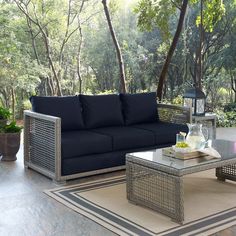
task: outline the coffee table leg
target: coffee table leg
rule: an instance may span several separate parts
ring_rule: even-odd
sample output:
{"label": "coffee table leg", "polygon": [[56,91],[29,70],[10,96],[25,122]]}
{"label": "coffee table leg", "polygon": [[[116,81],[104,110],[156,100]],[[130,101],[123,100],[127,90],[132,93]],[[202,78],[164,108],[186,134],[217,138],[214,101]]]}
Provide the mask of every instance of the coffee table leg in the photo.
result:
{"label": "coffee table leg", "polygon": [[221,181],[225,181],[227,179],[234,181],[236,181],[236,165],[228,165],[230,166],[219,167],[221,168],[216,168],[216,175],[217,179]]}
{"label": "coffee table leg", "polygon": [[132,203],[140,205],[151,208],[151,209],[171,217],[172,220],[181,224],[183,223],[184,219],[184,200],[183,181],[182,177],[180,177],[159,171],[135,163],[129,162],[126,162],[127,192],[127,199]]}
{"label": "coffee table leg", "polygon": [[176,192],[176,217],[177,223],[178,223],[182,224],[184,220],[184,196],[183,181],[183,177],[179,177],[176,184],[176,190],[175,188]]}
{"label": "coffee table leg", "polygon": [[222,168],[220,167],[221,168],[216,168],[216,174],[217,180],[221,181],[225,181],[225,178],[223,174],[222,173]]}

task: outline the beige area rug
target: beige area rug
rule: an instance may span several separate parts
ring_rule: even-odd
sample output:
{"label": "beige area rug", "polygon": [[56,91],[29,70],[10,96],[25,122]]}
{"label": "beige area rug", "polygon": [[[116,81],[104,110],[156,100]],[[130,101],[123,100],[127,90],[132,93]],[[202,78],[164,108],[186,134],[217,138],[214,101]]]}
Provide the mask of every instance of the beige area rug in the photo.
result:
{"label": "beige area rug", "polygon": [[213,170],[190,175],[184,178],[184,197],[185,219],[184,224],[180,225],[170,220],[170,218],[146,208],[129,203],[126,198],[126,185],[124,176],[113,178],[105,179],[88,183],[62,187],[55,189],[45,191],[45,193],[66,206],[85,216],[113,232],[119,235],[154,235],[177,236],[209,235],[236,224],[236,183],[230,181],[224,182],[217,181]]}

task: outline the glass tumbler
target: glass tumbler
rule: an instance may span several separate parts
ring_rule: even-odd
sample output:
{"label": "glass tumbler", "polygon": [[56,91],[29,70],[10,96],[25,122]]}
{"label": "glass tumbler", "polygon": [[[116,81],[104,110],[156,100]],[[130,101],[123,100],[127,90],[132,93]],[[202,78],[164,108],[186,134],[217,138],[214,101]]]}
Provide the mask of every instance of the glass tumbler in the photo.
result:
{"label": "glass tumbler", "polygon": [[180,142],[185,142],[185,136],[181,134],[177,133],[179,134],[176,134],[176,144]]}

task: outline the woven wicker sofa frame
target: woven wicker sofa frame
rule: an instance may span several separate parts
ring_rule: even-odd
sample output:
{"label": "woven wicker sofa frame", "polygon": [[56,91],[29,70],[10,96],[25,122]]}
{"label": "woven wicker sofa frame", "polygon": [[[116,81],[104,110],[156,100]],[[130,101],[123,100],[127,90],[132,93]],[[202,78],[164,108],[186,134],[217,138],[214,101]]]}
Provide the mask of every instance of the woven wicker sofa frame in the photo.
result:
{"label": "woven wicker sofa frame", "polygon": [[[115,167],[80,173],[70,175],[62,176],[61,171],[61,119],[58,117],[51,116],[26,110],[24,113],[24,163],[25,167],[33,169],[42,174],[52,179],[56,182],[61,183],[66,181],[66,180],[108,172],[125,169],[125,165]],[[180,124],[185,124],[191,121],[191,110],[190,108],[173,105],[163,104],[158,104],[159,120],[164,121]]]}

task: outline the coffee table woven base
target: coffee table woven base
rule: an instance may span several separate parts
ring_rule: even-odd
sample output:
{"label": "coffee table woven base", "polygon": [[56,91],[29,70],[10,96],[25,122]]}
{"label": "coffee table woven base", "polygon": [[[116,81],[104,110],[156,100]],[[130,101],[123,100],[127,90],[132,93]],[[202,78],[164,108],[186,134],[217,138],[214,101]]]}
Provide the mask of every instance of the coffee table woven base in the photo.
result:
{"label": "coffee table woven base", "polygon": [[182,223],[184,219],[183,192],[183,182],[182,177],[179,177],[172,175],[153,169],[131,162],[127,162],[127,198],[130,202],[144,206],[150,208],[171,217],[175,222]]}
{"label": "coffee table woven base", "polygon": [[236,181],[236,165],[229,165],[231,166],[226,166],[218,168],[216,168],[216,175],[217,179],[221,181],[225,181],[227,179],[234,181]]}
{"label": "coffee table woven base", "polygon": [[221,159],[208,156],[184,161],[170,157],[164,156],[163,157],[161,149],[151,150],[147,152],[143,152],[131,153],[126,155],[126,169],[127,191],[127,198],[130,202],[147,207],[171,217],[175,221],[182,224],[184,220],[184,201],[183,178],[186,175],[212,169],[216,169],[216,175],[219,180],[224,181],[227,179],[236,181],[236,162],[235,143],[227,140],[214,140],[213,147],[221,153]]}

